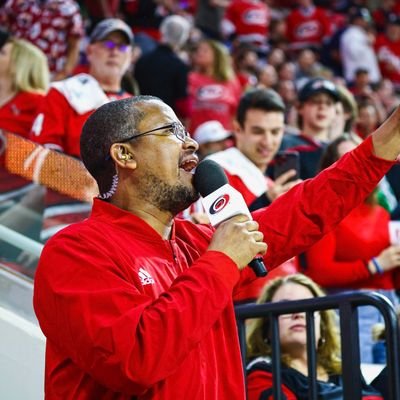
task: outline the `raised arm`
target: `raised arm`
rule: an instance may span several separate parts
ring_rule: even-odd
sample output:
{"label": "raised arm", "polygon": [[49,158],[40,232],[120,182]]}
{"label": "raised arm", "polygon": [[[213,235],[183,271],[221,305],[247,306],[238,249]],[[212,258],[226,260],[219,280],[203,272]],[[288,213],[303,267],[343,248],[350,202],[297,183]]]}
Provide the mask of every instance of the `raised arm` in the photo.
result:
{"label": "raised arm", "polygon": [[316,177],[296,186],[265,209],[256,212],[252,215],[260,224],[260,230],[265,234],[265,240],[269,246],[265,259],[266,265],[272,268],[305,250],[337,225],[350,211],[364,200],[394,163],[400,152],[400,109],[398,108],[382,126],[353,151],[347,154],[331,167],[323,171]]}

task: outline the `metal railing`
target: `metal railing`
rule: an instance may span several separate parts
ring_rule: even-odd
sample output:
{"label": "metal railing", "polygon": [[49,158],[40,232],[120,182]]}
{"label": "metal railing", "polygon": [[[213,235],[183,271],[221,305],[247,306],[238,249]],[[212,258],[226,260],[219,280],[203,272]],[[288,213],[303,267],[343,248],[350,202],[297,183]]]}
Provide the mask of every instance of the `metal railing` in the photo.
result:
{"label": "metal railing", "polygon": [[361,383],[359,337],[358,316],[358,307],[367,305],[376,307],[383,316],[385,325],[385,336],[387,349],[388,391],[390,400],[400,400],[399,326],[396,313],[391,303],[381,294],[374,292],[361,292],[347,292],[338,294],[298,301],[288,301],[276,303],[237,305],[235,308],[244,369],[246,372],[246,349],[245,320],[251,318],[265,317],[270,318],[271,334],[273,389],[273,399],[278,400],[283,400],[281,392],[281,362],[278,317],[284,314],[306,312],[306,323],[308,364],[309,400],[317,400],[316,358],[314,322],[313,312],[322,310],[335,309],[339,310],[342,360],[343,399],[361,399]]}

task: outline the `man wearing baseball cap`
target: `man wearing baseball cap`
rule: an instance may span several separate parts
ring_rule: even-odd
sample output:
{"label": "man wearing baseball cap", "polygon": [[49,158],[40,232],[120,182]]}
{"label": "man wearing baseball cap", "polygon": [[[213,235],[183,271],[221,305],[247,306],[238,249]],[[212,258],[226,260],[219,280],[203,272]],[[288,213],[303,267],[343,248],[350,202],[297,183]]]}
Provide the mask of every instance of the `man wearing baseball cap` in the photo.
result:
{"label": "man wearing baseball cap", "polygon": [[303,180],[315,176],[318,171],[320,158],[326,146],[331,139],[330,134],[336,111],[335,105],[339,100],[339,93],[334,83],[324,78],[314,78],[307,82],[301,89],[298,94],[298,106],[299,124],[301,131],[300,135],[290,134],[286,134],[282,141],[281,150],[291,150],[299,152],[300,156],[300,176]]}
{"label": "man wearing baseball cap", "polygon": [[[80,159],[80,137],[82,128],[88,117],[100,106],[111,101],[131,96],[121,88],[121,79],[131,64],[133,35],[129,26],[119,19],[110,18],[102,21],[96,25],[91,34],[89,43],[86,49],[86,53],[89,65],[88,73],[82,73],[54,83],[43,101],[32,127],[30,135],[32,140],[41,144],[48,148],[64,153]],[[89,205],[79,203],[58,193],[48,192],[44,217],[44,227],[40,239],[45,240],[67,222],[84,219],[89,209]],[[45,228],[52,226],[51,231]]]}
{"label": "man wearing baseball cap", "polygon": [[119,19],[110,18],[102,21],[94,28],[90,37],[90,42],[86,49],[86,53],[89,64],[88,74],[80,74],[58,82],[54,82],[32,127],[31,139],[50,148],[80,158],[80,135],[83,124],[92,112],[102,105],[110,101],[128,97],[121,87],[121,80],[130,65],[131,60],[133,35],[129,26]]}

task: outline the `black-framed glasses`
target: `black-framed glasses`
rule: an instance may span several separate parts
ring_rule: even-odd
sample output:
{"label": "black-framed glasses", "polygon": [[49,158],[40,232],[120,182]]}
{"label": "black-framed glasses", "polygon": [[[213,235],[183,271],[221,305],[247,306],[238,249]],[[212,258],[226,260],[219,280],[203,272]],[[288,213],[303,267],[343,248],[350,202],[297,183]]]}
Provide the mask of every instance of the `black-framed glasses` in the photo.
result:
{"label": "black-framed glasses", "polygon": [[117,43],[111,40],[105,40],[100,42],[103,46],[104,48],[110,50],[114,50],[116,47],[120,52],[125,53],[127,52],[130,46],[130,45],[123,43]]}
{"label": "black-framed glasses", "polygon": [[188,133],[183,125],[177,122],[173,122],[173,123],[153,129],[142,133],[136,134],[127,138],[117,141],[120,143],[124,143],[136,138],[147,135],[151,135],[158,131],[163,130],[170,130],[176,137],[178,139],[184,143],[189,136],[189,133]]}

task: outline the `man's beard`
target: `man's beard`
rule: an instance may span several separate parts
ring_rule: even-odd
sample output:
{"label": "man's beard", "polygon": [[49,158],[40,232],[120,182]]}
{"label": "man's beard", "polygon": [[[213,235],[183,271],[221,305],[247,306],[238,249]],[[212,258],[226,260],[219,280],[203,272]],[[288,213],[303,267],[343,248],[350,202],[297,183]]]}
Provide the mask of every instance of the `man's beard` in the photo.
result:
{"label": "man's beard", "polygon": [[187,208],[200,197],[199,195],[193,186],[189,187],[179,183],[173,186],[166,183],[156,176],[152,174],[146,174],[145,181],[141,186],[141,197],[160,210],[171,212],[172,215],[176,215]]}

